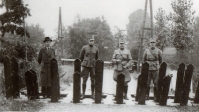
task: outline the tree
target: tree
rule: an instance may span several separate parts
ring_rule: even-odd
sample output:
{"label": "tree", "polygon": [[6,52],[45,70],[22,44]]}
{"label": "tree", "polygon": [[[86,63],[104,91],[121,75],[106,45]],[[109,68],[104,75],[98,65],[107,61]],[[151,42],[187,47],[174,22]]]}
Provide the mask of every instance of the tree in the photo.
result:
{"label": "tree", "polygon": [[33,24],[29,26],[26,26],[26,30],[29,32],[30,38],[27,39],[27,43],[36,49],[38,50],[36,51],[38,51],[43,42],[45,36],[44,31],[44,29],[40,27],[40,25],[39,24],[33,25]]}
{"label": "tree", "polygon": [[170,30],[168,25],[170,24],[168,24],[169,22],[164,10],[161,8],[159,8],[158,11],[154,17],[156,20],[154,27],[154,32],[157,37],[157,47],[161,49],[163,51],[164,48],[169,45],[168,38],[168,36],[170,33],[169,34]]}
{"label": "tree", "polygon": [[[128,47],[129,47],[132,54],[132,58],[135,60],[139,59],[138,58],[138,55],[140,43],[141,33],[141,29],[143,25],[144,10],[140,9],[137,10],[130,14],[129,19],[129,23],[127,25],[127,40],[129,43],[128,42]],[[150,18],[147,12],[146,17],[146,22],[145,26],[148,27],[149,27],[150,23]],[[145,34],[145,36],[143,37],[147,38],[147,35],[151,35],[149,34]],[[146,43],[147,39],[145,39],[144,46]],[[146,31],[145,31],[145,33],[151,33]]]}
{"label": "tree", "polygon": [[24,18],[27,18],[25,17],[30,16],[30,11],[27,6],[29,5],[26,5],[28,4],[24,5],[22,0],[2,0],[2,4],[0,4],[0,8],[5,8],[6,11],[2,14],[0,15],[0,19],[1,25],[0,30],[2,34],[2,37],[4,37],[5,33],[7,33],[11,32],[12,34],[16,33],[15,34],[23,36],[25,35],[25,32],[28,37],[29,35],[28,31],[24,31],[24,26],[23,28],[24,22]]}
{"label": "tree", "polygon": [[88,44],[88,36],[92,36],[88,33],[96,32],[97,34],[95,38],[95,43],[98,48],[100,53],[99,55],[100,59],[107,60],[111,60],[114,48],[113,43],[113,39],[109,26],[103,18],[102,19],[98,18],[92,19],[84,19],[80,20],[80,18],[79,18],[77,23],[74,23],[72,27],[71,25],[69,28],[69,39],[68,37],[69,45],[69,49],[68,54],[70,54],[70,58],[78,58],[80,54],[79,53],[82,47],[83,46],[87,44]]}
{"label": "tree", "polygon": [[193,4],[191,0],[183,1],[185,0],[175,0],[171,3],[174,13],[170,13],[169,17],[171,21],[170,27],[171,31],[171,35],[170,40],[171,42],[177,50],[177,54],[179,61],[182,61],[187,62],[188,58],[189,53],[190,55],[190,50],[194,49],[193,48],[193,32],[194,26],[193,28],[194,22],[194,15],[195,11],[191,11],[193,10],[191,9]]}

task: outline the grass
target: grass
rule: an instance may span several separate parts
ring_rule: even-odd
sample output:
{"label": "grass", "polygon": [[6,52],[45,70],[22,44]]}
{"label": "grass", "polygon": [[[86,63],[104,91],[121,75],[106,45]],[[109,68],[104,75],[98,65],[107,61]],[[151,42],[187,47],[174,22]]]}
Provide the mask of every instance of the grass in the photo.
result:
{"label": "grass", "polygon": [[44,104],[40,102],[30,101],[29,100],[25,101],[9,100],[0,100],[0,111],[28,111],[33,112],[37,111],[42,107],[43,107]]}
{"label": "grass", "polygon": [[72,84],[73,80],[74,68],[74,66],[70,65],[64,65],[59,67],[60,82],[60,90],[62,90],[62,91],[67,89],[68,85],[69,87],[71,82]]}

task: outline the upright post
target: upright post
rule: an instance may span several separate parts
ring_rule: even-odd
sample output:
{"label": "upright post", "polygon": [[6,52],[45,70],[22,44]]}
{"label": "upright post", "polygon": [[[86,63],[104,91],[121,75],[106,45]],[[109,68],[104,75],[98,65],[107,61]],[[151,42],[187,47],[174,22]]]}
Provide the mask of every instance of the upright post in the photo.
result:
{"label": "upright post", "polygon": [[145,62],[142,67],[141,74],[140,90],[140,96],[139,94],[138,104],[144,105],[145,103],[146,94],[147,90],[147,82],[148,78],[149,64],[146,62]]}
{"label": "upright post", "polygon": [[183,77],[184,79],[185,64],[183,63],[182,62],[179,66],[178,71],[177,69],[177,74],[176,85],[175,94],[174,103],[180,103],[182,91],[183,89],[183,79],[184,81]]}
{"label": "upright post", "polygon": [[58,67],[57,61],[54,57],[51,61],[51,102],[58,102],[59,96],[60,96],[59,93],[59,86],[60,88],[59,84],[59,80]]}
{"label": "upright post", "polygon": [[95,103],[101,103],[102,95],[102,90],[103,76],[103,61],[102,60],[98,60],[94,63],[96,63],[95,66],[96,64],[95,73],[96,73],[95,76]]}
{"label": "upright post", "polygon": [[163,106],[167,105],[167,100],[170,86],[171,78],[171,76],[167,75],[169,76],[164,77],[162,81],[163,81],[162,85],[163,83],[162,87],[164,88],[160,91],[160,96],[159,103],[162,107]]}
{"label": "upright post", "polygon": [[119,104],[123,104],[123,99],[124,85],[124,79],[125,77],[123,73],[122,72],[119,76],[118,74],[117,81],[117,88],[116,99],[116,103]]}
{"label": "upright post", "polygon": [[[163,89],[163,80],[166,74],[166,72],[167,64],[164,62],[163,62],[160,67],[159,72],[158,86],[158,89],[156,93],[156,99],[157,97],[156,101],[158,102],[160,97],[160,93]],[[155,91],[154,90],[154,92],[155,92]],[[155,96],[154,95],[154,97],[155,97]]]}
{"label": "upright post", "polygon": [[19,70],[17,60],[14,56],[11,60],[12,71],[13,81],[13,93],[14,91],[13,95],[14,93],[14,98],[16,98],[20,97],[20,90],[19,83],[19,79],[18,68]]}
{"label": "upright post", "polygon": [[81,88],[81,79],[80,75],[81,71],[81,60],[80,59],[76,59],[74,62],[74,68],[73,83],[73,103],[80,103]]}
{"label": "upright post", "polygon": [[13,98],[13,81],[11,68],[11,64],[10,60],[8,56],[6,56],[4,60],[4,72],[5,82],[6,96],[7,99]]}
{"label": "upright post", "polygon": [[191,64],[190,63],[187,67],[187,69],[186,69],[184,78],[183,89],[181,97],[180,105],[182,106],[187,105],[189,96],[191,81],[191,79],[193,74],[194,66]]}
{"label": "upright post", "polygon": [[198,82],[197,89],[195,94],[194,103],[199,103],[199,80]]}

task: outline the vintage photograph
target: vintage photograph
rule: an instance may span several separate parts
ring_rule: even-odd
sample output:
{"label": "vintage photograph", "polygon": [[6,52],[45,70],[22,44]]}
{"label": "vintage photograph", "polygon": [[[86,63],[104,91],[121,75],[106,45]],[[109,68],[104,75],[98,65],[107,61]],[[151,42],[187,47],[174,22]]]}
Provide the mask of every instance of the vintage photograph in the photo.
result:
{"label": "vintage photograph", "polygon": [[0,111],[20,111],[41,112],[45,111],[58,112],[189,112],[199,112],[199,28],[199,0],[0,0]]}

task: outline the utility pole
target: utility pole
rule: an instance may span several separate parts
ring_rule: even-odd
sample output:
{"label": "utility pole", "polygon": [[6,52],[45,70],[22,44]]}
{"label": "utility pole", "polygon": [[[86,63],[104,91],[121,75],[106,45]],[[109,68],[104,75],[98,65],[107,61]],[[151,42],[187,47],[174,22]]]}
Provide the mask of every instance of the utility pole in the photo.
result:
{"label": "utility pole", "polygon": [[143,46],[144,32],[146,30],[151,30],[151,38],[153,38],[153,15],[152,4],[152,0],[149,0],[150,1],[150,20],[151,28],[145,28],[146,18],[147,8],[148,0],[146,0],[145,1],[145,9],[144,13],[143,24],[142,29],[141,27],[142,33],[140,37],[140,33],[139,31],[140,43],[139,52],[138,59],[137,67],[138,65],[137,69],[138,73],[140,70],[140,66],[142,58],[143,50]]}
{"label": "utility pole", "polygon": [[[58,53],[58,57],[60,58],[59,60],[61,60],[61,58],[63,58],[63,42],[62,42],[63,36],[62,36],[62,18],[61,18],[61,7],[59,7],[59,22],[58,22],[58,39],[61,45],[61,56],[59,57],[59,53]],[[58,48],[58,49],[60,49]],[[59,50],[58,51],[59,51]]]}

